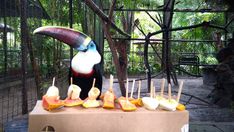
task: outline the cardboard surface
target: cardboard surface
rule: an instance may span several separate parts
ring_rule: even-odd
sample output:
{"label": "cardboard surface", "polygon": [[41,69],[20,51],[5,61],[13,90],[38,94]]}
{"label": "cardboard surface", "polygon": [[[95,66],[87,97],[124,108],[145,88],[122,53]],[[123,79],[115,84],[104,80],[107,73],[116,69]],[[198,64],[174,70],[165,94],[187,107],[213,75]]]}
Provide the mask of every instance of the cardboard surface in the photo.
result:
{"label": "cardboard surface", "polygon": [[187,132],[186,128],[188,128],[189,119],[189,115],[188,111],[173,111],[175,112],[161,110],[149,111],[142,107],[133,112],[123,112],[122,110],[118,109],[109,110],[101,108],[93,108],[85,109],[80,106],[74,107],[65,107],[55,110],[49,112],[43,109],[42,105],[42,101],[37,101],[37,103],[33,110],[29,115],[29,132],[39,132],[43,130],[47,126],[52,126],[56,132]]}

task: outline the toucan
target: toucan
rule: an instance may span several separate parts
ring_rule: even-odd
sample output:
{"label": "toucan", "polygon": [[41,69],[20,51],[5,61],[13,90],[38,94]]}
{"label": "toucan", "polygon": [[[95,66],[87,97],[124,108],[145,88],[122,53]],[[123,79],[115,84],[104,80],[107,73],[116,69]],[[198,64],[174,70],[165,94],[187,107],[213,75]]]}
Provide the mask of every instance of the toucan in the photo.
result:
{"label": "toucan", "polygon": [[34,30],[33,34],[39,34],[49,36],[62,42],[67,44],[78,51],[78,53],[72,58],[71,63],[71,67],[69,68],[71,75],[70,75],[73,79],[73,84],[78,85],[81,89],[80,97],[81,99],[85,99],[88,97],[88,93],[92,86],[92,83],[95,77],[96,81],[95,82],[95,87],[97,87],[101,92],[102,88],[102,79],[101,66],[102,56],[96,44],[90,37],[83,33],[69,28],[53,26],[44,26],[38,28]]}

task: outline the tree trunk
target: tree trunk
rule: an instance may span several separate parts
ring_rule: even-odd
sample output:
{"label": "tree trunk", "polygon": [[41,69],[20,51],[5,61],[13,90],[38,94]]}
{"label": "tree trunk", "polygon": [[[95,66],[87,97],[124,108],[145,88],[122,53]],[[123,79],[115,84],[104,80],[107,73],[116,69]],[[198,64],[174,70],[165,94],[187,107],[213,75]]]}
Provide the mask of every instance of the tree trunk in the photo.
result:
{"label": "tree trunk", "polygon": [[127,56],[127,46],[128,48],[127,44],[128,42],[124,40],[115,40],[114,43],[115,46],[119,55],[118,60],[119,58],[120,70],[122,73],[121,79],[122,78],[124,80],[126,80],[127,76],[127,63],[128,65]]}
{"label": "tree trunk", "polygon": [[21,10],[20,9],[21,14],[20,18],[21,22],[21,56],[22,60],[20,61],[22,61],[21,65],[22,75],[22,92],[21,90],[22,94],[22,114],[27,114],[28,112],[27,94],[26,81],[26,59],[27,57],[26,52],[27,36],[27,25],[26,10],[27,0],[21,0],[21,4],[20,8]]}
{"label": "tree trunk", "polygon": [[6,18],[6,2],[4,2],[3,15],[3,22],[4,26],[3,33],[3,39],[2,39],[4,54],[4,78],[6,76],[7,72],[7,62],[8,64],[7,57],[8,59],[7,55],[8,57],[7,53],[8,49],[7,48],[7,31],[6,27],[7,29]]}
{"label": "tree trunk", "polygon": [[[162,59],[162,70],[166,69],[167,80],[169,84],[170,82],[171,84],[171,79],[170,79],[172,67],[171,62],[171,42],[169,40],[171,36],[171,32],[169,32],[169,28],[170,29],[172,24],[173,12],[175,0],[165,0],[164,3],[164,11],[163,20],[165,31],[163,33],[163,42]],[[168,11],[169,10],[171,11]]]}
{"label": "tree trunk", "polygon": [[[115,47],[114,42],[112,39],[112,35],[111,34],[110,29],[113,28],[121,34],[128,37],[130,36],[124,32],[117,27],[113,22],[111,19],[113,14],[113,8],[115,4],[116,1],[114,1],[112,6],[111,7],[109,17],[105,15],[103,11],[98,8],[98,6],[91,0],[85,0],[86,5],[90,7],[93,11],[93,12],[99,16],[102,22],[103,27],[105,36],[106,36],[109,46],[113,56],[114,63],[116,70],[118,81],[120,86],[121,94],[124,95],[126,94],[126,91],[124,83],[124,78],[122,77],[126,77],[126,73],[121,71],[120,61],[125,61],[126,60],[121,58],[121,60],[119,58],[120,56],[123,57],[124,57],[121,52],[118,52],[122,55],[118,56],[117,51],[117,47]],[[118,49],[121,50],[122,44],[121,45]],[[126,66],[121,67],[124,69],[126,67]],[[124,66],[124,63],[123,64]]]}
{"label": "tree trunk", "polygon": [[[20,0],[22,1],[21,6],[21,33],[22,55],[22,68],[23,84],[24,82],[23,87],[24,89],[22,90],[25,95],[23,96],[26,96],[22,98],[25,100],[27,100],[27,91],[26,86],[24,86],[26,83],[25,75],[26,69],[25,70],[26,66],[26,47],[24,46],[27,46],[29,53],[29,55],[30,59],[34,74],[35,78],[35,80],[37,91],[37,98],[40,99],[41,99],[42,95],[41,90],[41,79],[38,66],[36,60],[35,56],[34,55],[33,49],[30,36],[29,35],[28,26],[27,24],[26,9],[25,10],[26,6],[27,0]],[[24,108],[24,109],[23,113],[24,111],[25,113],[27,108]],[[25,105],[27,104],[23,104]],[[24,106],[26,107],[28,106]]]}

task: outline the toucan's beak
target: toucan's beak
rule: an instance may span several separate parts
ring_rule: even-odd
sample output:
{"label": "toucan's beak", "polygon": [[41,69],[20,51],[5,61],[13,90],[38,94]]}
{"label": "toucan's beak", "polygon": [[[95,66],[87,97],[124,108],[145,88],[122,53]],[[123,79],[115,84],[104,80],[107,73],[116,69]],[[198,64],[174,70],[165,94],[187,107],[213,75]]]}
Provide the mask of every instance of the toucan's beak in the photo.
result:
{"label": "toucan's beak", "polygon": [[35,32],[32,33],[36,34],[40,34],[49,36],[67,44],[76,49],[80,51],[84,51],[87,50],[87,45],[91,42],[91,38],[86,35],[85,34],[68,28],[52,26],[46,26],[44,27],[40,27],[33,31]]}

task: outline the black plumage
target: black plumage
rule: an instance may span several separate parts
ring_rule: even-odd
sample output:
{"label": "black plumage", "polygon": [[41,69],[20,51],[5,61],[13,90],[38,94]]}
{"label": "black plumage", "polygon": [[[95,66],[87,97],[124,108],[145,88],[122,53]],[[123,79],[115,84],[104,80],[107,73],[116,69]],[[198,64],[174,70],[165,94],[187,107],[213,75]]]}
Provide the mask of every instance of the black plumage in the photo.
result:
{"label": "black plumage", "polygon": [[[100,64],[102,63],[102,55],[101,55],[98,47],[95,42],[91,40],[91,38],[81,32],[73,30],[68,28],[49,26],[44,26],[46,27],[41,27],[35,30],[34,33],[36,34],[40,34],[49,36],[67,44],[79,51],[77,54],[77,56],[75,55],[72,60],[72,64],[70,68],[69,77],[69,81],[72,76],[73,80],[73,84],[78,85],[81,89],[80,97],[81,99],[85,99],[88,97],[88,93],[92,87],[93,82],[94,78],[96,79],[95,83],[95,87],[97,87],[100,91],[101,93],[102,89],[102,75],[101,68]],[[86,63],[89,62],[91,63]]]}
{"label": "black plumage", "polygon": [[100,64],[95,64],[93,68],[93,72],[92,73],[88,75],[76,73],[70,68],[70,73],[69,78],[72,77],[73,79],[73,84],[78,85],[81,89],[80,98],[82,99],[86,99],[88,97],[88,93],[92,87],[92,85],[94,78],[96,79],[95,83],[95,87],[97,87],[100,91],[101,93],[102,89],[102,75],[101,68]]}

